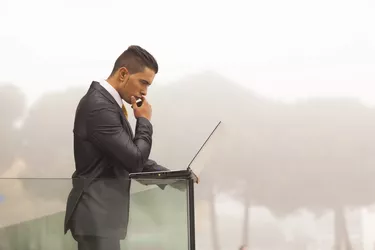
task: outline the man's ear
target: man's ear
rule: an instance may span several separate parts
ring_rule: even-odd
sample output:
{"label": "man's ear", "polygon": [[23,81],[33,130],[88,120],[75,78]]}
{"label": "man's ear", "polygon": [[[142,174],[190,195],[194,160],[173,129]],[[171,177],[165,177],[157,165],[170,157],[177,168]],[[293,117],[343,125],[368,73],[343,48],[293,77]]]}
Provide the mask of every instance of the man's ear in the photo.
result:
{"label": "man's ear", "polygon": [[119,69],[120,75],[120,81],[124,81],[124,80],[129,74],[129,72],[126,67],[122,67]]}

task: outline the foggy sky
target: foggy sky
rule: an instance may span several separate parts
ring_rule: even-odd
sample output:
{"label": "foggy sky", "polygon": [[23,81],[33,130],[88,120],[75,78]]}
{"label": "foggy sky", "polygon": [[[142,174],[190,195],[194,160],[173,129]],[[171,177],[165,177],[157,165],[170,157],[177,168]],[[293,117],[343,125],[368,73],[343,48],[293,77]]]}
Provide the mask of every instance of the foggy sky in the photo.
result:
{"label": "foggy sky", "polygon": [[141,45],[154,54],[160,65],[160,72],[154,82],[158,84],[165,84],[186,74],[208,69],[213,70],[268,97],[289,101],[314,96],[349,96],[359,98],[367,104],[375,104],[375,93],[373,85],[375,78],[375,32],[371,25],[375,22],[373,1],[360,0],[342,1],[337,0],[299,1],[294,0],[278,1],[274,0],[260,1],[140,1],[86,1],[58,0],[52,1],[0,0],[0,22],[1,32],[0,65],[1,69],[0,80],[16,84],[26,91],[29,103],[43,93],[53,89],[60,89],[74,85],[88,86],[91,81],[107,77],[117,56],[131,44]]}

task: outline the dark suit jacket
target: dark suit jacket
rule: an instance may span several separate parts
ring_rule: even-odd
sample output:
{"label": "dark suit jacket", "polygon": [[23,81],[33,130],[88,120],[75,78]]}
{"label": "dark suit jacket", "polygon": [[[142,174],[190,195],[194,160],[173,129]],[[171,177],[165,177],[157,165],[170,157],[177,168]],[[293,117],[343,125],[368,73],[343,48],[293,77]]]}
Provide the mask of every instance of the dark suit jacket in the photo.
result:
{"label": "dark suit jacket", "polygon": [[128,223],[130,182],[128,178],[130,173],[146,171],[164,171],[169,170],[148,159],[151,149],[153,128],[151,122],[144,118],[138,118],[134,136],[127,119],[113,97],[97,82],[93,82],[88,91],[80,101],[76,111],[74,126],[74,151],[76,170],[72,177],[73,186],[67,201],[64,228],[65,233],[70,229],[73,235],[89,235],[124,239]]}

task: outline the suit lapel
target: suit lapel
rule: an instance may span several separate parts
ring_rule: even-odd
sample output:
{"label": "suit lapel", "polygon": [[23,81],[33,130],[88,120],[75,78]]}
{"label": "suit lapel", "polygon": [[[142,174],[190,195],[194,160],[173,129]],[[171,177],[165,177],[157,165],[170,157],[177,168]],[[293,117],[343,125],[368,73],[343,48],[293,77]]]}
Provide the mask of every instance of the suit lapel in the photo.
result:
{"label": "suit lapel", "polygon": [[124,130],[125,128],[127,132],[128,132],[132,139],[134,138],[133,132],[132,130],[129,122],[125,116],[122,110],[122,109],[118,104],[113,97],[105,88],[101,86],[99,82],[93,81],[91,85],[91,87],[96,89],[102,93],[112,104],[116,106],[122,118]]}

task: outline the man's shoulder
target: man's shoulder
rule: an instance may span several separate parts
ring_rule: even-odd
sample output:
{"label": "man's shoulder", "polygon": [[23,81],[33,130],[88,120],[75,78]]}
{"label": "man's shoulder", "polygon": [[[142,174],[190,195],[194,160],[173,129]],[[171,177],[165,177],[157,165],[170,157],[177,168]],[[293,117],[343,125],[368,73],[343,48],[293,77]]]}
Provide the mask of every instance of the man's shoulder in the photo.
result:
{"label": "man's shoulder", "polygon": [[89,89],[86,94],[82,97],[80,101],[79,106],[83,106],[87,108],[94,109],[102,107],[109,107],[113,105],[113,104],[98,87],[91,85]]}
{"label": "man's shoulder", "polygon": [[99,90],[91,86],[87,92],[80,100],[77,106],[76,111],[75,117],[76,123],[86,123],[88,117],[104,109],[106,110],[110,110],[117,111],[118,107],[112,102]]}

